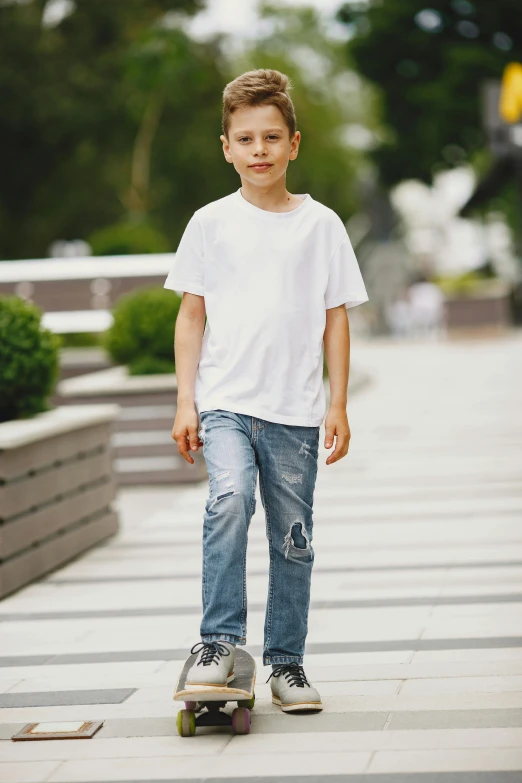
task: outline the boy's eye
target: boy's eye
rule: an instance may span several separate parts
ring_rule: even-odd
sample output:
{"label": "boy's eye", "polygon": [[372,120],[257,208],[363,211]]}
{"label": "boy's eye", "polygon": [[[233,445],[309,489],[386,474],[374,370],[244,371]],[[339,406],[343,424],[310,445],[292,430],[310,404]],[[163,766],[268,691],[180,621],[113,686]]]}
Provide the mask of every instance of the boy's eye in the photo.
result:
{"label": "boy's eye", "polygon": [[[276,134],[270,134],[266,137],[269,139],[276,139],[276,140],[280,137]],[[243,136],[245,137],[241,137],[237,140],[240,142],[249,141],[250,139],[250,137],[249,137]]]}

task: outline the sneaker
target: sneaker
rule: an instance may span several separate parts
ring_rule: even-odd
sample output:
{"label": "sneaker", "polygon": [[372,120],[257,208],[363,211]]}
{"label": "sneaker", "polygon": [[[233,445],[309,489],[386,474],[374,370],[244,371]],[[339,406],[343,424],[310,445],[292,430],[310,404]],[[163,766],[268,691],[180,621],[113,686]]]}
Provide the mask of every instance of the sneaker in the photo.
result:
{"label": "sneaker", "polygon": [[266,683],[271,680],[272,702],[280,707],[285,712],[292,712],[310,710],[318,711],[322,710],[322,703],[318,691],[308,682],[302,666],[294,662],[275,666]]}
{"label": "sneaker", "polygon": [[207,687],[226,686],[234,677],[235,645],[221,640],[208,643],[202,642],[198,643],[192,647],[191,654],[199,652],[196,661],[187,672],[185,686]]}

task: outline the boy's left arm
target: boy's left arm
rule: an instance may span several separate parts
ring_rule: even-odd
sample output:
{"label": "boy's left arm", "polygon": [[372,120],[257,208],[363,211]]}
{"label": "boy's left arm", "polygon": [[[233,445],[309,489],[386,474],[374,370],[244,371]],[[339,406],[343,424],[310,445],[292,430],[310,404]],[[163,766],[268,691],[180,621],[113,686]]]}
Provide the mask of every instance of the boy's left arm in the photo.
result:
{"label": "boy's left arm", "polygon": [[332,448],[335,434],[337,437],[334,452],[327,457],[326,464],[331,464],[347,455],[351,435],[347,417],[347,395],[349,374],[350,352],[350,336],[348,316],[346,308],[343,304],[326,310],[326,325],[324,333],[324,345],[330,389],[330,400],[329,409],[325,419],[325,448]]}

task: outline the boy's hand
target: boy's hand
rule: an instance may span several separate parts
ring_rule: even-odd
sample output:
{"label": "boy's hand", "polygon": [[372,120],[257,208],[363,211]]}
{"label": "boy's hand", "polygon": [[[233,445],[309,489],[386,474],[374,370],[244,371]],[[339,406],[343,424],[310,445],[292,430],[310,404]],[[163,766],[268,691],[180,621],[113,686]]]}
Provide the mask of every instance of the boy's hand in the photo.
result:
{"label": "boy's hand", "polygon": [[337,437],[334,452],[327,457],[326,464],[331,464],[344,457],[348,452],[351,434],[348,422],[346,409],[342,407],[338,408],[330,408],[325,420],[325,448],[332,448],[335,434]]}
{"label": "boy's hand", "polygon": [[204,446],[198,435],[199,421],[197,411],[193,406],[178,406],[172,432],[172,438],[176,441],[180,455],[190,464],[194,464],[194,460],[190,453],[190,449],[197,451],[200,446]]}

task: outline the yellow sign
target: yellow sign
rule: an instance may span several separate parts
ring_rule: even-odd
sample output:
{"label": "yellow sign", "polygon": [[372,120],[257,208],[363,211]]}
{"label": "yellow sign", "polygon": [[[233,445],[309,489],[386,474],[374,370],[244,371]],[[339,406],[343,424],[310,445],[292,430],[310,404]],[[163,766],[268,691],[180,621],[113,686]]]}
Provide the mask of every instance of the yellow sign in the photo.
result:
{"label": "yellow sign", "polygon": [[522,64],[516,63],[510,63],[506,67],[503,75],[499,106],[499,113],[503,120],[507,123],[513,124],[519,122],[522,118]]}

